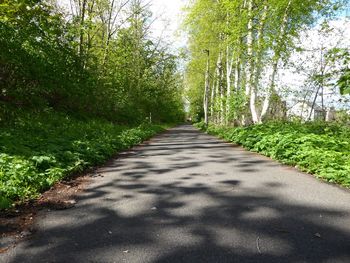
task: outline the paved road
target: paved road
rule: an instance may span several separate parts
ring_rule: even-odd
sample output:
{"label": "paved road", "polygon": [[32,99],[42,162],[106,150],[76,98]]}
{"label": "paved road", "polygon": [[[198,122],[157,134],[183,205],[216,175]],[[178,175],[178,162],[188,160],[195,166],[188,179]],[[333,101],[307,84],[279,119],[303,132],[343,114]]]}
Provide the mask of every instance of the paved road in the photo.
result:
{"label": "paved road", "polygon": [[153,139],[149,144],[137,147],[115,160],[99,171],[105,177],[97,177],[79,199],[77,206],[72,209],[47,213],[37,224],[38,231],[33,237],[1,257],[0,261],[17,262],[189,262],[312,262],[350,262],[350,192],[322,182],[256,154],[250,153],[239,147],[224,143],[189,126],[183,125]]}

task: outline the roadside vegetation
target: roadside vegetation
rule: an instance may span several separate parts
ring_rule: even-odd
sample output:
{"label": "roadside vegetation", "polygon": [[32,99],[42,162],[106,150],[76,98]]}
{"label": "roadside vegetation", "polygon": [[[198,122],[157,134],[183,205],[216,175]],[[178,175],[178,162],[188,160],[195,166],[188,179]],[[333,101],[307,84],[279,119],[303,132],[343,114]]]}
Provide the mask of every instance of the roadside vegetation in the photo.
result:
{"label": "roadside vegetation", "polygon": [[[62,178],[102,162],[120,150],[136,144],[160,131],[169,123],[177,123],[185,120],[184,93],[189,104],[188,118],[196,122],[203,120],[208,131],[284,162],[298,166],[327,180],[349,185],[349,164],[350,77],[349,20],[345,17],[346,0],[303,1],[299,0],[243,0],[221,1],[197,0],[189,1],[183,25],[188,34],[188,46],[176,54],[163,39],[152,34],[152,25],[155,20],[150,10],[151,0],[3,0],[0,6],[0,208],[8,207],[15,201],[34,197]],[[284,80],[288,72],[298,72],[299,82],[294,86]],[[311,121],[337,121],[338,125],[324,123],[302,124]],[[178,62],[185,57],[186,65]],[[298,120],[299,124],[287,121]]]}
{"label": "roadside vegetation", "polygon": [[186,95],[190,103],[189,110],[191,119],[197,126],[211,134],[217,135],[228,141],[240,144],[252,151],[258,152],[329,181],[350,187],[350,80],[349,76],[350,60],[349,29],[350,21],[347,15],[348,1],[339,0],[313,1],[287,0],[270,1],[256,0],[213,1],[203,0],[193,0],[187,9],[184,27],[189,36],[188,59],[186,70]]}
{"label": "roadside vegetation", "polygon": [[347,187],[350,187],[350,128],[343,125],[318,122],[313,123],[281,122],[266,122],[268,123],[243,127],[228,127],[209,125],[209,128],[203,123],[196,124],[197,127],[208,132],[210,134],[218,136],[227,141],[239,144],[249,150],[260,153],[286,164],[295,166],[301,170],[315,175],[330,182],[337,183]]}
{"label": "roadside vegetation", "polygon": [[299,118],[303,121],[324,120],[333,120],[336,113],[345,112],[349,117],[350,109],[349,81],[350,53],[350,21],[344,11],[348,6],[348,1],[340,0],[311,1],[291,0],[244,0],[222,1],[194,0],[188,6],[183,26],[189,35],[188,50],[188,60],[185,77],[187,98],[190,103],[190,113],[193,121],[203,120],[207,124],[246,126],[252,124],[260,124],[270,120]]}
{"label": "roadside vegetation", "polygon": [[[78,0],[65,1],[33,0],[3,0],[0,5],[0,184],[0,208],[9,207],[15,202],[33,198],[62,178],[102,163],[119,151],[139,143],[164,129],[168,123],[175,123],[184,120],[181,79],[177,64],[178,59],[177,55],[169,51],[168,46],[161,38],[154,38],[151,33],[152,14],[149,9],[149,3],[141,0],[102,1]],[[61,5],[68,2],[68,6]]]}
{"label": "roadside vegetation", "polygon": [[73,174],[82,172],[86,169],[103,163],[122,149],[126,149],[147,139],[164,130],[166,126],[143,124],[133,127],[122,125],[116,125],[110,122],[99,119],[92,119],[80,120],[65,114],[53,112],[48,112],[37,115],[25,113],[18,117],[14,122],[0,127],[0,208],[7,208],[15,201],[21,201],[37,197],[39,193],[47,189],[59,180]]}

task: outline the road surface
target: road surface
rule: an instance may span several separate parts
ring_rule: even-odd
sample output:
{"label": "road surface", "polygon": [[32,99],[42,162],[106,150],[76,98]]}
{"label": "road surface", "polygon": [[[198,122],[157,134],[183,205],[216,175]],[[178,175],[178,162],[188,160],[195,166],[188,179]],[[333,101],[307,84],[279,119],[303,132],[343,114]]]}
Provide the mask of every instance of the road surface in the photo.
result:
{"label": "road surface", "polygon": [[36,226],[37,231],[33,236],[5,254],[0,255],[0,262],[83,262],[249,262],[304,262],[321,263],[350,262],[350,191],[328,184],[257,154],[248,152],[238,146],[225,143],[214,137],[205,134],[188,125],[182,125],[154,138],[148,143],[123,154],[98,171],[103,177],[95,177],[84,193],[79,196],[77,205],[70,209],[42,213]]}

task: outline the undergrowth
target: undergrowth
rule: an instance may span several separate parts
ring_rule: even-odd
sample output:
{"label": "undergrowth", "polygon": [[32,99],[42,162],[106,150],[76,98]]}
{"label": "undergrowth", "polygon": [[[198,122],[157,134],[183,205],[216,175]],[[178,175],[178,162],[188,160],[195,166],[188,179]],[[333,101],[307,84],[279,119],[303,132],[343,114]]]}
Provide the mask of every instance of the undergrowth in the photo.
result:
{"label": "undergrowth", "polygon": [[130,127],[113,124],[104,120],[92,119],[80,120],[55,112],[48,112],[35,115],[31,114],[22,114],[11,122],[1,123],[0,130],[0,208],[8,208],[16,201],[23,201],[35,197],[61,179],[75,173],[81,172],[86,168],[101,164],[119,151],[140,143],[150,137],[163,130],[165,126],[144,124],[136,127]]}
{"label": "undergrowth", "polygon": [[239,144],[252,151],[258,152],[289,165],[295,166],[301,170],[315,175],[320,178],[349,187],[350,185],[350,128],[344,125],[325,123],[309,123],[279,122],[272,122],[264,124],[233,128],[229,127],[215,126],[211,125],[207,127],[201,123],[197,123],[197,127],[207,131],[210,134],[216,135],[228,141]]}

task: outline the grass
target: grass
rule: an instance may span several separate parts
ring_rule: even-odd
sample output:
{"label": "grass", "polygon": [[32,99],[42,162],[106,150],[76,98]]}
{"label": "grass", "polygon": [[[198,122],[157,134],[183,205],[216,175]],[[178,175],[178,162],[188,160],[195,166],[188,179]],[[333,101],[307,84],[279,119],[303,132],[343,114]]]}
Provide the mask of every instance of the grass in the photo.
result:
{"label": "grass", "polygon": [[57,181],[75,173],[81,172],[85,169],[103,163],[119,151],[140,143],[156,134],[164,130],[165,126],[144,124],[136,127],[131,127],[113,124],[107,121],[94,119],[79,120],[66,115],[55,112],[48,112],[35,115],[31,114],[22,114],[10,123],[1,123],[0,130],[0,209],[11,207],[14,203],[37,197],[40,193],[49,188]]}
{"label": "grass", "polygon": [[252,151],[261,153],[274,159],[286,164],[295,166],[305,172],[313,174],[320,178],[348,187],[350,186],[350,127],[344,125],[325,123],[305,123],[305,124],[289,122],[272,122],[263,124],[237,128],[213,126],[206,127],[201,123],[195,125],[211,134],[216,135],[228,141],[239,144]]}

